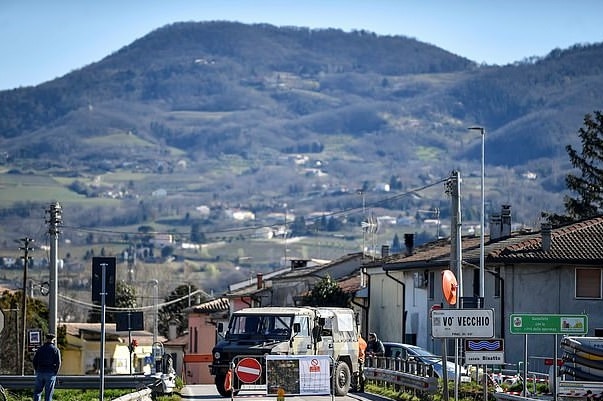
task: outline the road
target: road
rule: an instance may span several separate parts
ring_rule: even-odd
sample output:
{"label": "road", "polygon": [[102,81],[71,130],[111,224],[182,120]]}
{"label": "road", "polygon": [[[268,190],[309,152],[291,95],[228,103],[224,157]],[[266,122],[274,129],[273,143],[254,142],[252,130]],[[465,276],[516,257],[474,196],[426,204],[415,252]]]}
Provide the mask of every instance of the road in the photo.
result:
{"label": "road", "polygon": [[[214,385],[186,385],[180,393],[183,400],[196,400],[219,401],[226,401],[230,399],[221,397],[217,392]],[[365,393],[351,393],[344,397],[332,397],[337,401],[385,401],[385,398],[371,394]],[[285,401],[326,401],[331,400],[332,396],[313,396],[287,396]],[[235,397],[235,400],[240,399],[242,400],[251,398],[255,401],[276,401],[276,395],[266,396],[254,393],[247,396],[243,395]]]}

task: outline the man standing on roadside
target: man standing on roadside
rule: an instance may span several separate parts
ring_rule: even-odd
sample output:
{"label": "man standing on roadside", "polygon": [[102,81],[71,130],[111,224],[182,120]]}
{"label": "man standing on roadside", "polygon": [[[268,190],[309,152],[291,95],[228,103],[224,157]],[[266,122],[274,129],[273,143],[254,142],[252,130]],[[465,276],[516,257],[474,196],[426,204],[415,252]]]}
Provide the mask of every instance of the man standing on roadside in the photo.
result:
{"label": "man standing on roadside", "polygon": [[357,390],[364,393],[365,383],[364,368],[366,351],[367,347],[367,343],[359,332],[358,336],[359,358],[359,372]]}
{"label": "man standing on roadside", "polygon": [[368,356],[384,356],[385,352],[384,345],[374,332],[370,332],[369,335],[369,340],[367,346],[366,352]]}
{"label": "man standing on roadside", "polygon": [[35,386],[33,394],[33,401],[40,401],[43,390],[45,394],[44,401],[51,401],[53,394],[56,381],[56,377],[59,371],[61,363],[61,353],[54,343],[55,335],[49,332],[46,336],[46,342],[36,352],[33,359],[33,364],[36,376],[35,381]]}

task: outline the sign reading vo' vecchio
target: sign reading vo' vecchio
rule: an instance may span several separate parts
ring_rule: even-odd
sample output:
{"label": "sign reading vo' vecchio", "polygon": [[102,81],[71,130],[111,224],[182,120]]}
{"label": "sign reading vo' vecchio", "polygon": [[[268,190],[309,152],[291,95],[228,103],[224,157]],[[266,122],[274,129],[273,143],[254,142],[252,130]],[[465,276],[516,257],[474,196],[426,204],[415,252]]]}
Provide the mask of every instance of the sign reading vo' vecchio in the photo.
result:
{"label": "sign reading vo' vecchio", "polygon": [[494,315],[492,309],[441,309],[437,310],[433,310],[431,315],[432,325],[432,336],[436,338],[461,337],[474,338],[492,338],[494,335]]}

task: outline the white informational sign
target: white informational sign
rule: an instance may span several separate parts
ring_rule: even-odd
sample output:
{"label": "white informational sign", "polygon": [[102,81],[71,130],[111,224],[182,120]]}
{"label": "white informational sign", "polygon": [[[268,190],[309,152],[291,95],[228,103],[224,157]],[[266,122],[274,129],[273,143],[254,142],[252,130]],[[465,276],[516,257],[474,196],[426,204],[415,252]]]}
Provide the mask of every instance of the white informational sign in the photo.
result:
{"label": "white informational sign", "polygon": [[465,360],[467,364],[494,365],[504,364],[504,339],[481,339],[469,340],[471,339],[465,341]]}
{"label": "white informational sign", "polygon": [[490,338],[494,337],[494,315],[492,309],[438,309],[432,311],[431,315],[432,325],[432,336],[436,338],[454,338],[458,337],[475,338]]}
{"label": "white informational sign", "polygon": [[279,388],[283,388],[287,395],[328,395],[331,391],[330,366],[330,357],[325,355],[266,355],[266,362],[267,390],[268,394],[276,394]]}

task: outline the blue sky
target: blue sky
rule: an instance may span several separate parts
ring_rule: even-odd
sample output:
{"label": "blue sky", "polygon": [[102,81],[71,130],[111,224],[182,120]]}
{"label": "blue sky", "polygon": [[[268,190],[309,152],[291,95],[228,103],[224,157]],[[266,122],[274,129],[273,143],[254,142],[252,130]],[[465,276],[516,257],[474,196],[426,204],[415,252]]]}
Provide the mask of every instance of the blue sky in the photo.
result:
{"label": "blue sky", "polygon": [[556,48],[566,48],[576,44],[603,42],[603,25],[600,21],[603,10],[603,1],[597,0],[478,0],[222,0],[0,0],[0,90],[42,83],[99,60],[157,28],[173,22],[220,20],[316,28],[339,28],[345,31],[362,29],[385,35],[401,35],[414,38],[476,61],[502,65],[534,56],[543,56]]}

